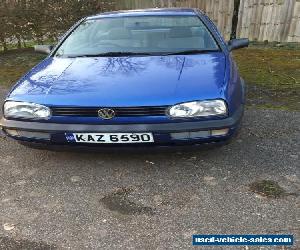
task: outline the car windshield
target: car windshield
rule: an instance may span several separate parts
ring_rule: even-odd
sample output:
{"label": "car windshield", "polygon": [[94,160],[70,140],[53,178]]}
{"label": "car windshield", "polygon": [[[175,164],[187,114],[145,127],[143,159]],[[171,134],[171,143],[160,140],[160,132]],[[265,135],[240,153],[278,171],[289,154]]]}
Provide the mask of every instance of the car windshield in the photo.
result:
{"label": "car windshield", "polygon": [[186,53],[199,53],[209,51],[218,51],[219,48],[215,40],[198,16],[134,16],[132,17],[118,17],[87,20],[78,26],[68,37],[58,49],[55,56],[69,57],[86,56],[99,56],[103,55],[108,56],[136,54],[147,55],[159,54]]}

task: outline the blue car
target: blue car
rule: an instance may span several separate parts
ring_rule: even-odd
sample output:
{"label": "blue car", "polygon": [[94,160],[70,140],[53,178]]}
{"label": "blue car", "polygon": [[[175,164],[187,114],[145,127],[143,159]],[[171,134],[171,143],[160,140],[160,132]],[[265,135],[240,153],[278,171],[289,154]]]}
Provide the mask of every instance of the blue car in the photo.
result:
{"label": "blue car", "polygon": [[49,55],[19,80],[9,93],[3,104],[3,115],[0,125],[6,135],[26,145],[34,147],[41,146],[48,148],[52,145],[103,147],[119,146],[123,147],[134,146],[155,146],[192,145],[227,142],[236,132],[242,119],[245,100],[245,87],[231,54],[232,50],[248,46],[248,39],[234,39],[226,43],[211,20],[202,12],[196,9],[176,9],[172,8],[109,12],[84,18],[77,23],[64,35],[56,46],[36,46],[35,50]]}

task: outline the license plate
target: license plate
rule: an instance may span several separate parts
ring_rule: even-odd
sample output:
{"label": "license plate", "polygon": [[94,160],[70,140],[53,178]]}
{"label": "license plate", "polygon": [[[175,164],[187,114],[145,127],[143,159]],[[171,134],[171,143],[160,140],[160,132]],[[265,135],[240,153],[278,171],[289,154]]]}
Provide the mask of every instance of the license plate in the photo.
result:
{"label": "license plate", "polygon": [[97,143],[101,144],[110,143],[150,143],[154,142],[153,136],[152,133],[67,133],[66,136],[67,141],[71,142],[82,143]]}

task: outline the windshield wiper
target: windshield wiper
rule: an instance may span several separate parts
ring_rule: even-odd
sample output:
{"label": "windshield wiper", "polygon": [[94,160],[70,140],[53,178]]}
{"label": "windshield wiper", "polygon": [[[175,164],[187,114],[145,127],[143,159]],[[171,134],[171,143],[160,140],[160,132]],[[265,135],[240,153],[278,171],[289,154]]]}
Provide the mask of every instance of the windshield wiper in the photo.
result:
{"label": "windshield wiper", "polygon": [[158,52],[154,53],[144,52],[110,52],[95,54],[88,54],[68,55],[60,55],[60,57],[74,58],[81,57],[117,57],[136,56],[152,56],[154,55],[159,56],[178,55],[185,55],[200,54],[202,53],[217,52],[221,50],[186,50],[184,51],[172,52],[168,53],[164,53]]}
{"label": "windshield wiper", "polygon": [[92,54],[74,55],[67,55],[65,56],[71,58],[82,57],[114,57],[131,56],[147,56],[152,55],[151,53],[137,52],[108,52],[106,53]]}
{"label": "windshield wiper", "polygon": [[221,50],[213,49],[211,50],[189,50],[174,52],[163,54],[164,56],[173,55],[185,55],[200,54],[202,53],[217,52]]}

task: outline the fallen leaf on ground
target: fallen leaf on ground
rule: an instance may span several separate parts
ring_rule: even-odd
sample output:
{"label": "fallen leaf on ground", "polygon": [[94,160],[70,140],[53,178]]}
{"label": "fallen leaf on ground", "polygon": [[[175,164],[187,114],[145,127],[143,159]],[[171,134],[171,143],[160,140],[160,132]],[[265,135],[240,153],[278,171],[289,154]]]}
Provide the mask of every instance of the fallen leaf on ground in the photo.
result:
{"label": "fallen leaf on ground", "polygon": [[5,231],[10,231],[14,229],[15,227],[15,225],[10,223],[6,223],[2,225],[4,226],[3,227]]}
{"label": "fallen leaf on ground", "polygon": [[156,163],[146,160],[146,163],[153,165]]}

